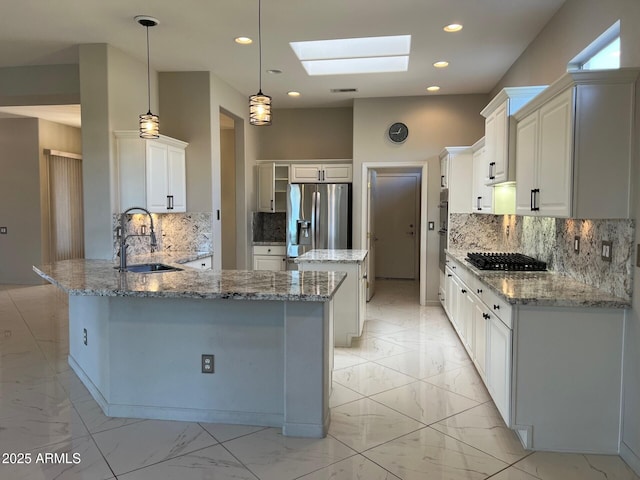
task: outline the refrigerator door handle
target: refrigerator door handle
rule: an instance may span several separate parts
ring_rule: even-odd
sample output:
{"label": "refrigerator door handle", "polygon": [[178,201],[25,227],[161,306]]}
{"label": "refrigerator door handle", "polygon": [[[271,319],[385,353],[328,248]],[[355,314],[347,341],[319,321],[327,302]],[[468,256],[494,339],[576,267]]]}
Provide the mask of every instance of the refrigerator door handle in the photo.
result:
{"label": "refrigerator door handle", "polygon": [[311,248],[314,249],[316,248],[316,198],[317,192],[313,192],[312,195],[311,221]]}
{"label": "refrigerator door handle", "polygon": [[320,236],[319,238],[320,232],[320,214],[321,196],[320,191],[317,191],[315,195],[315,201],[313,209],[315,213],[314,236],[315,241],[316,245],[321,246],[317,244],[319,244]]}

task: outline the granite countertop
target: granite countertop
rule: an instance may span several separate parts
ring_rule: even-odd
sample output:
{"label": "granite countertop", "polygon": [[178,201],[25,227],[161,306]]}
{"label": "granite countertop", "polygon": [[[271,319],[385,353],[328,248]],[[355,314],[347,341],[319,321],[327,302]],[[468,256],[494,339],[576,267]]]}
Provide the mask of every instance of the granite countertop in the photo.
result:
{"label": "granite countertop", "polygon": [[514,305],[528,305],[574,307],[627,308],[631,308],[631,302],[556,272],[547,271],[541,272],[512,272],[479,270],[466,261],[466,252],[447,250],[447,254],[451,256],[508,302]]}
{"label": "granite countertop", "polygon": [[295,263],[358,263],[364,261],[368,253],[368,250],[331,249],[314,249],[294,259]]}
{"label": "granite countertop", "polygon": [[[148,274],[127,272],[121,273],[117,270],[115,262],[104,260],[93,260],[75,259],[33,267],[34,271],[43,278],[71,295],[124,296],[135,297],[223,299],[244,300],[307,301],[327,301],[333,297],[337,289],[345,279],[346,274],[341,272],[257,271],[224,270],[220,271],[191,269],[162,273],[152,273]],[[171,265],[180,266],[174,262],[165,262]]]}

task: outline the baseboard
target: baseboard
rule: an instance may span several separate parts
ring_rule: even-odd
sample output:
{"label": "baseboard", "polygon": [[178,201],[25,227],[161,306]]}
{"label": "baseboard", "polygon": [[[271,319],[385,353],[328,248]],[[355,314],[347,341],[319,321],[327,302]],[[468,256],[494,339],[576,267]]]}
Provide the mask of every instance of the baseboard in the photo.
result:
{"label": "baseboard", "polygon": [[620,456],[630,467],[638,475],[640,475],[640,456],[633,451],[623,440],[620,445]]}

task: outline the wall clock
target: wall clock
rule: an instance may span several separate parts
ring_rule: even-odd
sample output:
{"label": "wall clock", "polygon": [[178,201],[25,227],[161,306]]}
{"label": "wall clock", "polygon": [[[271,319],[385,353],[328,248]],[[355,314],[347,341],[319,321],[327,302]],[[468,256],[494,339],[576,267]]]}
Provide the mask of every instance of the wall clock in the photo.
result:
{"label": "wall clock", "polygon": [[389,128],[387,132],[388,138],[394,143],[403,143],[407,139],[409,131],[407,126],[404,123],[398,122],[392,124]]}

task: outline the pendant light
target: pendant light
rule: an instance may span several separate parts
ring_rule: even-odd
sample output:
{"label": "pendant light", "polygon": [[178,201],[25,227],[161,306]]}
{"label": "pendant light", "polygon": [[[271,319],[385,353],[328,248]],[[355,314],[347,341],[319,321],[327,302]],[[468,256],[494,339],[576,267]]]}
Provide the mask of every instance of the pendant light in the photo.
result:
{"label": "pendant light", "polygon": [[159,24],[159,21],[153,17],[143,15],[139,15],[134,18],[138,23],[146,28],[147,56],[147,76],[148,98],[148,112],[139,116],[139,133],[141,138],[152,139],[159,138],[159,117],[151,112],[150,107],[150,59],[149,36],[149,27],[153,27]]}
{"label": "pendant light", "polygon": [[249,97],[250,115],[250,125],[265,126],[271,125],[271,97],[267,95],[264,95],[261,89],[262,71],[261,29],[261,0],[258,0],[259,4],[258,17],[258,27],[259,33],[258,37],[259,55],[259,92]]}

